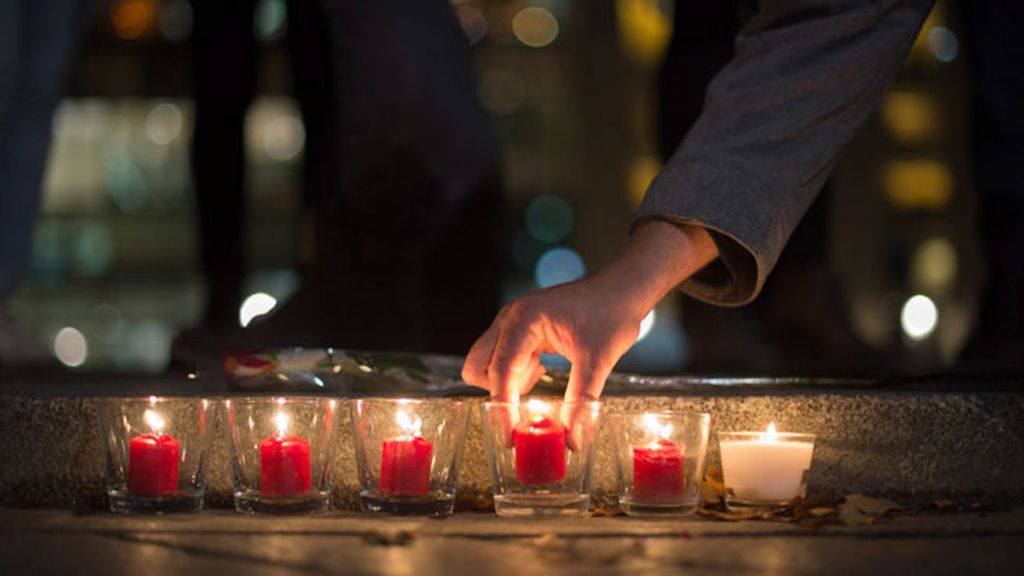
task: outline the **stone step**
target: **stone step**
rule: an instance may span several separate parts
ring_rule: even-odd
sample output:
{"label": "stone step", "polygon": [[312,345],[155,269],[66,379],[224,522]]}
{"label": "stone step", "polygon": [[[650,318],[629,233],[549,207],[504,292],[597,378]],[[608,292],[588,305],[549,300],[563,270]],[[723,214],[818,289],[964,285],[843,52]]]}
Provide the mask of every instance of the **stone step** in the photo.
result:
{"label": "stone step", "polygon": [[[785,379],[678,378],[637,378],[620,376],[610,386],[603,405],[604,413],[626,410],[688,410],[712,414],[712,436],[707,464],[718,464],[718,449],[713,435],[718,431],[762,429],[772,420],[782,429],[818,435],[809,483],[811,491],[828,491],[838,496],[854,492],[890,497],[905,505],[921,506],[940,499],[1003,508],[1024,503],[1024,389],[1013,379],[970,380],[966,378],[895,383]],[[87,375],[9,379],[0,387],[0,504],[16,507],[37,506],[105,509],[104,467],[95,405],[105,398],[157,394],[193,395],[221,399],[242,394],[217,379],[184,382],[184,378]],[[358,492],[351,423],[344,408],[335,440],[332,468],[335,508],[357,509]],[[460,494],[471,497],[490,494],[490,483],[479,409],[474,406],[460,472]],[[219,415],[207,472],[207,506],[231,507],[231,483],[228,453]],[[595,504],[610,505],[617,487],[609,435],[605,429],[600,435],[594,471]],[[347,395],[369,395],[373,389],[345,389]],[[454,387],[441,393],[468,392],[465,387]],[[341,395],[341,391],[320,390],[319,395]],[[483,400],[480,396],[466,396],[474,405]]]}

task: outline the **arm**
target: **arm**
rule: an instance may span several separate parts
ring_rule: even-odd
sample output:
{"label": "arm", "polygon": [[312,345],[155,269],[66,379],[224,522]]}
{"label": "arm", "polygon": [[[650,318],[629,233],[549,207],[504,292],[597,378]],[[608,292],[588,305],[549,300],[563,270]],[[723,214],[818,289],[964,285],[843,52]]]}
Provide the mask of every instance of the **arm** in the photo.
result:
{"label": "arm", "polygon": [[690,295],[719,305],[741,305],[755,298],[789,236],[833,168],[842,149],[865,120],[900,67],[934,0],[777,0],[764,0],[761,11],[739,37],[736,56],[711,83],[702,115],[648,192],[627,245],[607,267],[585,280],[528,294],[505,307],[468,354],[462,376],[468,383],[488,389],[496,400],[513,401],[528,391],[542,372],[539,354],[557,351],[573,363],[566,400],[597,398],[615,362],[633,345],[641,317],[676,284]]}

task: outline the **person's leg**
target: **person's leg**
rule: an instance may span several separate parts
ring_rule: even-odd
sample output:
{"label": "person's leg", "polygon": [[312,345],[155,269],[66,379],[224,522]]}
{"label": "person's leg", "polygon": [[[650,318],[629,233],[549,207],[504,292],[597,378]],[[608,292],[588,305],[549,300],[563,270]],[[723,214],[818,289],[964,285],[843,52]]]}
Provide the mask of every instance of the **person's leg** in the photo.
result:
{"label": "person's leg", "polygon": [[253,15],[255,0],[194,1],[193,58],[194,130],[192,148],[192,169],[199,224],[202,268],[208,291],[204,325],[214,328],[226,328],[236,323],[244,276],[243,225],[246,202],[244,128],[245,116],[255,88],[256,42],[253,32]]}
{"label": "person's leg", "polygon": [[972,81],[973,145],[974,180],[979,194],[979,232],[987,260],[988,277],[982,296],[977,325],[963,355],[964,360],[973,363],[991,363],[995,369],[1009,364],[1024,367],[1024,114],[1021,109],[1024,98],[1024,79],[1017,64],[1024,58],[1024,42],[1016,28],[1024,14],[1024,5],[1012,2],[1001,3],[964,1],[960,5]]}
{"label": "person's leg", "polygon": [[0,299],[9,294],[17,287],[26,266],[52,132],[51,125],[54,112],[63,94],[66,80],[91,3],[85,0],[49,1],[1,0],[0,7],[3,16],[0,20]]}
{"label": "person's leg", "polygon": [[344,319],[336,328],[337,344],[464,353],[490,320],[499,303],[502,255],[499,245],[500,192],[497,182],[497,155],[488,120],[476,97],[475,80],[468,44],[446,1],[434,0],[323,1],[330,34],[338,99],[340,146],[337,165],[339,191],[331,211],[322,213],[317,258],[321,277],[337,286],[336,299],[345,308]]}

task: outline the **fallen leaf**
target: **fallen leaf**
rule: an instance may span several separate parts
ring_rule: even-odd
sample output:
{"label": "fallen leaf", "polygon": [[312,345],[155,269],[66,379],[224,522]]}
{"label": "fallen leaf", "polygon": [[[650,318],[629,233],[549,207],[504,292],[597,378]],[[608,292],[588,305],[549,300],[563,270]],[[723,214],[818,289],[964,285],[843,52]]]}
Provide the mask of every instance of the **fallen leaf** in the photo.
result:
{"label": "fallen leaf", "polygon": [[726,493],[722,471],[718,466],[709,466],[703,479],[700,486],[701,498],[703,502],[715,504],[723,501]]}
{"label": "fallen leaf", "polygon": [[890,500],[882,498],[874,498],[858,494],[852,494],[845,497],[844,501],[839,507],[838,515],[840,522],[846,525],[869,525],[893,511],[901,509],[899,505]]}

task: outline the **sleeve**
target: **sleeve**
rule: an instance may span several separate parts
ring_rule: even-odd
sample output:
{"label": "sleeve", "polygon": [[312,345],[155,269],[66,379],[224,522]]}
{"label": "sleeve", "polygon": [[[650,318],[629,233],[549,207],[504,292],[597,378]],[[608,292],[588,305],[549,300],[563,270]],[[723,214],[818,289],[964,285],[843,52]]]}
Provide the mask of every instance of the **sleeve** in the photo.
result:
{"label": "sleeve", "polygon": [[646,194],[635,223],[656,218],[708,228],[719,250],[720,258],[679,286],[684,293],[712,304],[735,307],[749,302],[757,296],[792,232],[832,171],[842,150],[875,107],[886,87],[898,72],[935,0],[831,1],[768,0],[737,39],[735,56],[709,84],[702,114]]}

